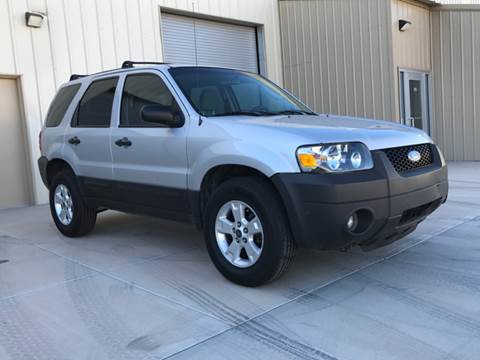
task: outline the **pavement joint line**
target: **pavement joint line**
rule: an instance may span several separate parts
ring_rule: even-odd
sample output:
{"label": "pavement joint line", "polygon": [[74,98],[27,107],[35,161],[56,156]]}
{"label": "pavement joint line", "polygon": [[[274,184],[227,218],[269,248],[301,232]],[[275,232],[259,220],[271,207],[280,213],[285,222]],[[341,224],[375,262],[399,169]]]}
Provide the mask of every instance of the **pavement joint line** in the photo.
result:
{"label": "pavement joint line", "polygon": [[34,288],[29,290],[23,291],[21,291],[15,294],[0,298],[0,302],[1,302],[13,299],[18,297],[25,296],[46,290],[48,290],[64,284],[65,284],[79,280],[82,280],[89,277],[93,277],[96,273],[90,273],[81,276],[66,280],[60,281]]}
{"label": "pavement joint line", "polygon": [[[87,268],[92,272],[84,275],[61,281],[54,282],[47,285],[40,286],[29,290],[19,292],[15,294],[3,297],[0,297],[0,302],[14,298],[32,294],[46,290],[55,288],[55,287],[79,280],[82,280],[90,277],[94,277],[100,273],[100,272],[83,264],[79,263],[67,258],[63,258],[68,261],[73,262]],[[125,265],[137,265],[142,264],[161,259],[168,256],[180,254],[197,249],[193,247],[187,250],[173,254],[164,255],[160,255],[154,256],[149,258],[131,262],[122,263],[110,269],[111,270],[117,269],[119,267]],[[44,249],[38,246],[34,243],[28,243],[32,246],[35,246],[43,251],[47,252],[52,255],[56,256],[60,256],[59,254],[53,253],[47,249]],[[12,237],[18,240],[23,240],[20,238]]]}
{"label": "pavement joint line", "polygon": [[[188,346],[174,353],[161,358],[162,360],[169,359],[175,356],[224,334],[260,317],[298,300],[315,292],[331,285],[366,269],[386,261],[408,250],[429,240],[446,232],[454,229],[471,221],[469,218],[460,223],[439,231],[424,238],[404,248],[398,250],[387,256],[382,257],[372,262],[359,267],[349,272],[301,294],[297,296],[260,313],[233,326],[232,326],[194,344]],[[332,356],[320,348],[318,349],[321,351]],[[151,354],[147,355],[151,357]],[[148,359],[146,357],[142,359]]]}
{"label": "pavement joint line", "polygon": [[[109,270],[113,270],[126,265],[137,265],[142,264],[161,259],[168,256],[181,254],[200,249],[199,245],[193,245],[187,249],[169,254],[163,255],[156,255],[149,257],[132,261],[128,261],[122,262],[108,269]],[[34,246],[50,253],[53,253],[49,249],[44,247],[40,245],[34,241],[23,237],[19,237],[11,233],[7,232],[0,232],[0,236],[6,236],[26,243],[27,245]],[[56,234],[56,238],[62,241],[63,237],[58,234]],[[62,256],[56,253],[55,253],[56,256]],[[80,264],[84,266],[84,264]]]}
{"label": "pavement joint line", "polygon": [[[213,315],[188,305],[180,302],[139,285],[133,282],[125,280],[117,276],[102,270],[98,269],[93,266],[85,264],[79,261],[64,255],[58,253],[52,250],[45,248],[37,244],[33,245],[43,250],[60,257],[92,270],[97,273],[110,278],[147,293],[151,295],[155,296],[167,301],[201,314],[225,324],[221,319]],[[181,253],[190,251],[191,250],[186,250],[175,254],[181,254]],[[165,258],[173,254],[169,254],[164,256]]]}

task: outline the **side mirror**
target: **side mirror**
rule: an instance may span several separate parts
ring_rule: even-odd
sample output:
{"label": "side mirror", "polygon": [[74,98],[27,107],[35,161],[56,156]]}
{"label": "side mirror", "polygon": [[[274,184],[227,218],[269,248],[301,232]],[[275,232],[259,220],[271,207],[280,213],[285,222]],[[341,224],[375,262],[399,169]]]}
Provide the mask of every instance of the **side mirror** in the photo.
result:
{"label": "side mirror", "polygon": [[166,127],[175,128],[182,127],[184,124],[184,120],[183,116],[180,111],[173,113],[171,107],[166,107],[161,105],[155,104],[157,105],[146,105],[142,107],[141,114],[142,120],[146,122],[151,123],[162,125]]}

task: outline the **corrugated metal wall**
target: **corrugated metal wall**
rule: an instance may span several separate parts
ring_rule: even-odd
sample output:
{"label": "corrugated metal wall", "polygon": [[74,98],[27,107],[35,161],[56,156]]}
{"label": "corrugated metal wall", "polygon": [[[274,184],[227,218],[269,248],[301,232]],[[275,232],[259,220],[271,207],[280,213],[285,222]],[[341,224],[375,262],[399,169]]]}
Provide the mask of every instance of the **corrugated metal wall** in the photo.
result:
{"label": "corrugated metal wall", "polygon": [[392,52],[391,19],[391,4],[389,0],[280,0],[280,15],[285,86],[318,112],[362,116],[379,119],[395,119],[394,78]]}
{"label": "corrugated metal wall", "polygon": [[458,160],[480,160],[480,39],[480,11],[478,7],[467,9],[448,8],[432,11],[433,104],[433,135],[443,150],[447,159]]}
{"label": "corrugated metal wall", "polygon": [[[37,170],[36,161],[39,155],[37,138],[49,104],[59,85],[67,80],[72,73],[89,73],[118,67],[124,59],[163,61],[159,10],[160,6],[168,8],[262,25],[263,29],[267,76],[282,85],[282,71],[277,0],[89,0],[0,0],[0,75],[20,76],[27,128],[30,154],[34,180],[35,198],[37,202],[45,202],[47,198]],[[25,11],[38,11],[48,14],[42,28],[34,29],[25,26]]]}
{"label": "corrugated metal wall", "polygon": [[[392,23],[394,62],[394,66],[412,69],[429,71],[431,70],[430,21],[430,9],[417,3],[417,5],[401,0],[392,0]],[[399,19],[411,21],[414,25],[404,32],[399,32]]]}

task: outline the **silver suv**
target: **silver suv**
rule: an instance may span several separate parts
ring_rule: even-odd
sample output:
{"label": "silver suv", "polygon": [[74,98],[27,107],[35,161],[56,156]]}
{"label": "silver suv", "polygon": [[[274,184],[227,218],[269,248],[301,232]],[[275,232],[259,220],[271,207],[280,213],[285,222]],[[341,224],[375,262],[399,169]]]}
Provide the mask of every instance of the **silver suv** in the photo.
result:
{"label": "silver suv", "polygon": [[136,63],[128,61],[119,69],[86,76],[72,75],[70,81],[61,87],[51,105],[40,137],[41,151],[39,166],[43,181],[50,191],[50,206],[53,219],[60,232],[71,237],[85,235],[93,229],[98,212],[107,209],[144,214],[193,223],[204,231],[207,249],[214,264],[225,277],[241,285],[256,286],[279,277],[293,260],[296,247],[320,249],[344,249],[357,244],[366,251],[388,244],[405,236],[446,200],[448,191],[446,164],[440,151],[423,131],[390,122],[316,114],[293,96],[257,74],[223,68],[179,66],[154,63]]}

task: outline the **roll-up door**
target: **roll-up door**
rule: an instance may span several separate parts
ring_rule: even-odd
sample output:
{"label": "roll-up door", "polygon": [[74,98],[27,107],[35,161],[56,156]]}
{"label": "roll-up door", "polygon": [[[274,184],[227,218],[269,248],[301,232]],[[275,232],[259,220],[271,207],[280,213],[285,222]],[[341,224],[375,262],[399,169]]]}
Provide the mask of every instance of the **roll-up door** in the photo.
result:
{"label": "roll-up door", "polygon": [[239,69],[258,73],[258,61],[256,27],[240,25],[163,13],[162,18],[162,29],[164,56],[166,62],[179,64],[209,66],[218,66]]}

